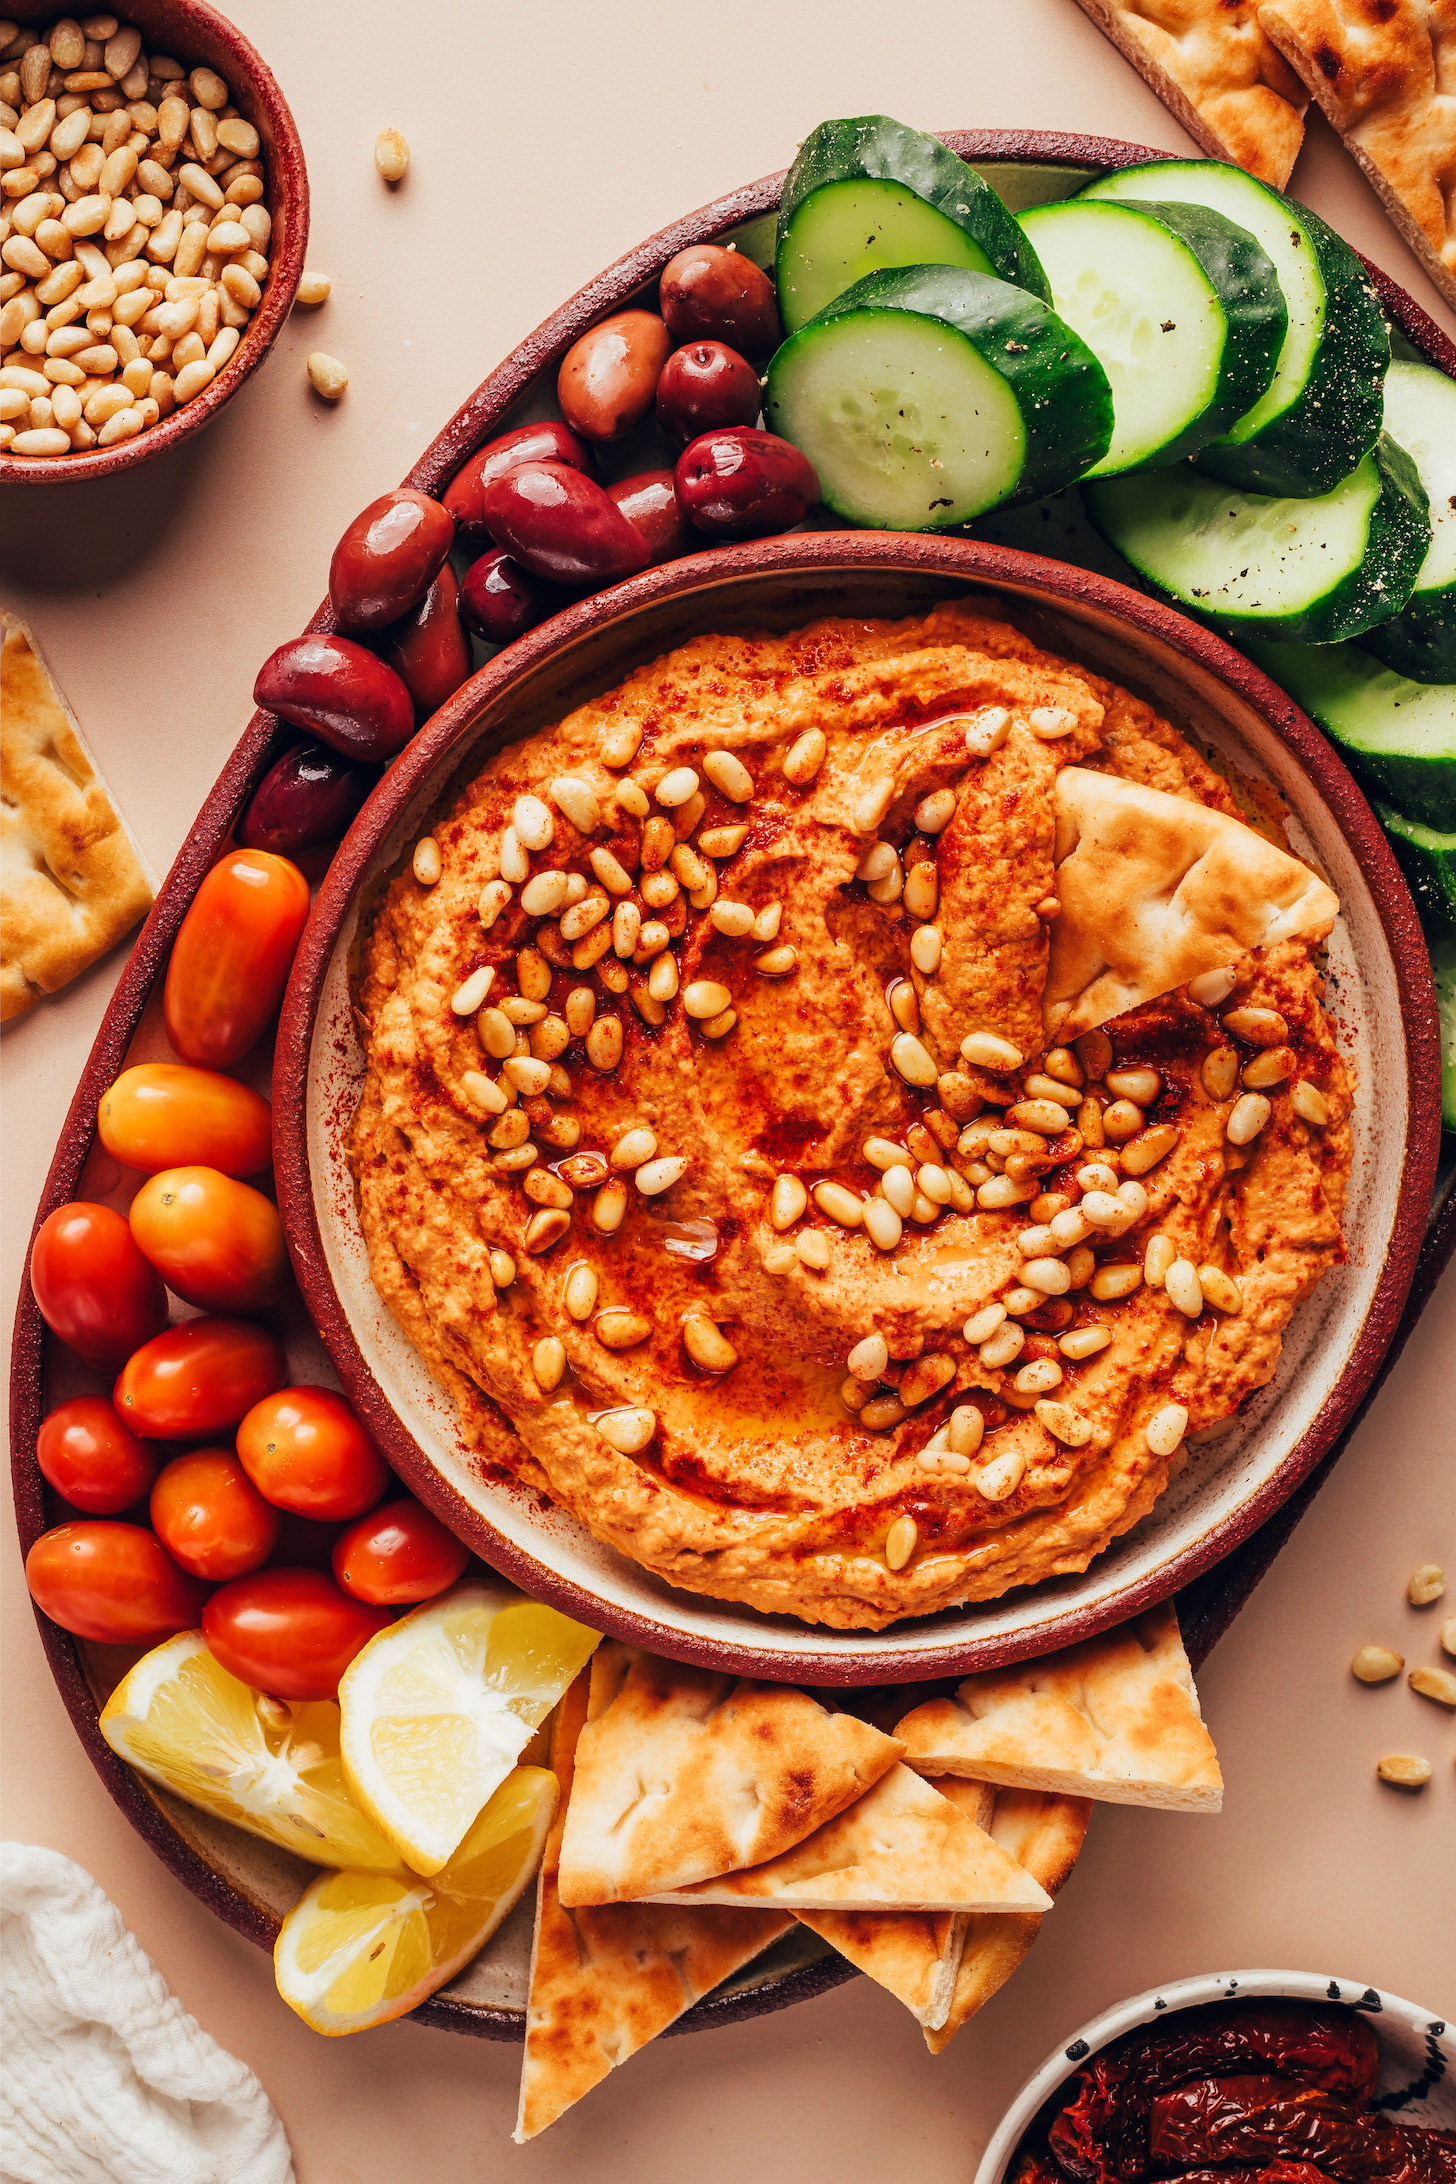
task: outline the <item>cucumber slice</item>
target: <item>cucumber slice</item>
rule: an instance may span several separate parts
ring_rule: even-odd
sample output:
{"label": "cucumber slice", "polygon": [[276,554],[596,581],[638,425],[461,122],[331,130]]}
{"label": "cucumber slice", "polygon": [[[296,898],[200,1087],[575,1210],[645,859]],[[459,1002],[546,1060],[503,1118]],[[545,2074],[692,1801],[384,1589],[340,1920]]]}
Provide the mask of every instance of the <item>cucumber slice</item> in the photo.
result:
{"label": "cucumber slice", "polygon": [[1410,599],[1400,614],[1368,635],[1369,649],[1399,673],[1427,683],[1456,683],[1456,383],[1428,364],[1396,360],[1385,381],[1385,429],[1412,458],[1430,502],[1433,538]]}
{"label": "cucumber slice", "polygon": [[1381,388],[1390,356],[1390,336],[1373,285],[1352,249],[1317,216],[1237,167],[1210,161],[1159,161],[1103,175],[1080,194],[1088,200],[1177,201],[1206,205],[1251,232],[1272,261],[1288,308],[1288,326],[1269,387],[1223,438],[1199,454],[1198,468],[1247,492],[1305,498],[1332,490],[1370,450],[1381,430]]}
{"label": "cucumber slice", "polygon": [[1456,936],[1456,832],[1438,830],[1406,818],[1379,801],[1374,807],[1385,829],[1427,930],[1443,936]]}
{"label": "cucumber slice", "polygon": [[876,274],[857,284],[781,345],[769,366],[764,409],[767,426],[802,449],[816,468],[824,504],[858,526],[912,531],[954,528],[991,506],[1061,490],[1106,451],[1112,424],[1111,390],[1096,358],[1052,310],[1021,288],[962,269],[923,266]]}
{"label": "cucumber slice", "polygon": [[1456,828],[1456,687],[1421,684],[1405,679],[1373,658],[1362,643],[1310,646],[1254,642],[1246,647],[1253,659],[1326,731],[1357,777],[1412,818],[1441,830]]}
{"label": "cucumber slice", "polygon": [[775,274],[780,313],[787,334],[794,332],[850,287],[877,271],[919,264],[945,264],[993,275],[1050,301],[1050,291],[1036,255],[1014,217],[986,182],[935,138],[880,114],[822,123],[805,141],[787,175],[780,201]]}
{"label": "cucumber slice", "polygon": [[1445,1128],[1456,1132],[1456,941],[1438,940],[1430,949],[1439,1012],[1442,1071],[1442,1114]]}
{"label": "cucumber slice", "polygon": [[1021,216],[1051,279],[1054,305],[1099,357],[1112,385],[1115,421],[1112,443],[1093,476],[1176,463],[1227,431],[1268,386],[1286,330],[1288,316],[1272,262],[1251,236],[1218,213],[1187,204],[1093,202],[1080,198],[1033,207]]}
{"label": "cucumber slice", "polygon": [[1091,520],[1123,557],[1165,592],[1241,642],[1250,635],[1325,645],[1360,633],[1400,611],[1432,540],[1425,494],[1410,458],[1384,435],[1349,478],[1322,497],[1277,499],[1243,495],[1182,466],[1175,471],[1089,483],[1082,488]]}

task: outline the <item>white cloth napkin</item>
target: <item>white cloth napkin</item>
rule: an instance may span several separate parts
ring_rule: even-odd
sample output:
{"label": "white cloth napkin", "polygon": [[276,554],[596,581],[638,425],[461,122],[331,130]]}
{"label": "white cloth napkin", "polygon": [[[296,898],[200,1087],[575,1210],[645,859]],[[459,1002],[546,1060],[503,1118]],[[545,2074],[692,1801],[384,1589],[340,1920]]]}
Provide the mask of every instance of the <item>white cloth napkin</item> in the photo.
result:
{"label": "white cloth napkin", "polygon": [[205,2033],[173,1995],[99,1886],[73,1861],[45,1847],[0,1843],[0,2032],[5,2053],[0,2094],[0,2184],[294,2184],[294,2169],[283,2128],[258,2078]]}

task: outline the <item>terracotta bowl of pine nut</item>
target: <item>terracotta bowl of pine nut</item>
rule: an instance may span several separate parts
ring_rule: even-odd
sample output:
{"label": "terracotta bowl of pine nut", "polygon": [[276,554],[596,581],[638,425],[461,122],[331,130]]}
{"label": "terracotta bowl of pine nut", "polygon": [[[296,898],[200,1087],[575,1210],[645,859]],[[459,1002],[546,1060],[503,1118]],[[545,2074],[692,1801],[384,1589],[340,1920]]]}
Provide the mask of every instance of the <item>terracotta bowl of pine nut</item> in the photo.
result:
{"label": "terracotta bowl of pine nut", "polygon": [[[580,1620],[652,1650],[743,1674],[838,1685],[928,1680],[1044,1653],[1139,1613],[1211,1567],[1271,1515],[1332,1446],[1368,1383],[1404,1297],[1438,1132],[1423,1063],[1431,1004],[1408,975],[1417,950],[1412,915],[1368,806],[1324,741],[1257,669],[1208,631],[1108,578],[1015,549],[960,539],[823,531],[763,540],[667,563],[567,609],[490,660],[448,701],[384,776],[332,863],[300,948],[281,1021],[274,1068],[275,1174],[296,1274],[346,1390],[406,1483],[496,1568]],[[1329,948],[1328,995],[1341,1051],[1358,1084],[1344,1263],[1325,1276],[1288,1324],[1276,1377],[1196,1444],[1151,1511],[1084,1571],[876,1630],[838,1629],[674,1589],[513,1478],[497,1474],[467,1442],[453,1404],[376,1291],[346,1146],[366,1071],[353,983],[373,903],[494,753],[616,688],[632,671],[697,636],[794,629],[826,615],[895,618],[968,594],[1032,611],[1039,641],[1131,688],[1236,771],[1283,800],[1292,847],[1326,874],[1342,905]]]}
{"label": "terracotta bowl of pine nut", "polygon": [[0,22],[0,482],[33,484],[95,479],[148,459],[200,431],[261,363],[288,314],[303,267],[310,201],[302,147],[289,109],[271,72],[241,33],[204,0],[139,0],[124,11],[63,16],[25,0]]}

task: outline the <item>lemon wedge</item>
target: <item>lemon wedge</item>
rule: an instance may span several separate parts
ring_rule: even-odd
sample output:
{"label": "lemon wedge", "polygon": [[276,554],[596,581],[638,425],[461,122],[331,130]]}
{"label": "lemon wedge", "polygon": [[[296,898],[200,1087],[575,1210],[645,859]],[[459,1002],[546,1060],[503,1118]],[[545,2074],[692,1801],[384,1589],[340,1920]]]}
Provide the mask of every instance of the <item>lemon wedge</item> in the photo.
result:
{"label": "lemon wedge", "polygon": [[101,1732],[117,1756],[188,1803],[320,1864],[396,1875],[401,1869],[398,1854],[350,1798],[340,1758],[340,1710],[332,1701],[286,1704],[256,1692],[222,1668],[196,1631],[177,1635],[154,1649],[133,1667],[106,1704],[100,1719]]}
{"label": "lemon wedge", "polygon": [[362,2030],[403,2015],[445,1983],[475,1955],[514,1906],[538,1867],[557,1804],[557,1778],[545,1769],[518,1766],[505,1777],[448,1865],[431,1879],[360,1873],[321,1874],[284,1919],[275,1949],[275,1974],[280,1995],[313,2030],[332,2037]]}
{"label": "lemon wedge", "polygon": [[506,1587],[469,1584],[420,1607],[376,1635],[353,1660],[340,1682],[341,1748],[346,1780],[356,1802],[418,1874],[434,1875],[450,1860],[484,1806],[518,1761],[527,1742],[599,1644],[599,1634]]}

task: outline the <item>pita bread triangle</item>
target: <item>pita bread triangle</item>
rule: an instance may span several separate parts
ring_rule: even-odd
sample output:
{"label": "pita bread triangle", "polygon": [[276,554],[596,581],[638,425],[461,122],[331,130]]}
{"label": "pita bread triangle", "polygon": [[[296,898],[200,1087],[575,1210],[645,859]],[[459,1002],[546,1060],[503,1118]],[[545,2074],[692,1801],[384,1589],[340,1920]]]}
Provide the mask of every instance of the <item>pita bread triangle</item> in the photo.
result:
{"label": "pita bread triangle", "polygon": [[913,1710],[897,1727],[910,1766],[932,1778],[949,1774],[1065,1795],[1178,1810],[1219,1811],[1223,1785],[1212,1740],[1204,1725],[1174,1609],[1169,1604],[1076,1646],[1013,1667],[969,1677],[950,1699],[935,1699]]}
{"label": "pita bread triangle", "polygon": [[614,1905],[572,1912],[560,1905],[556,1884],[565,1810],[570,1806],[574,1752],[587,1716],[590,1671],[584,1671],[560,1704],[553,1729],[551,1763],[560,1784],[561,1802],[540,1867],[516,2142],[532,2139],[691,2006],[790,1928],[792,1919],[769,1910]]}
{"label": "pita bread triangle", "polygon": [[904,1765],[898,1764],[853,1805],[799,1844],[761,1866],[719,1876],[654,1899],[679,1903],[760,1904],[795,1910],[876,1911],[919,1909],[932,1911],[1047,1910],[1051,1899],[989,1836]]}
{"label": "pita bread triangle", "polygon": [[1339,899],[1309,868],[1240,821],[1195,801],[1087,768],[1066,766],[1058,774],[1054,791],[1056,896],[1062,908],[1050,928],[1048,972],[1043,995],[1043,1022],[1048,1044],[1068,1041],[1259,947],[1328,930],[1339,910]]}
{"label": "pita bread triangle", "polygon": [[[568,1906],[639,1900],[677,1890],[732,1869],[759,1865],[793,1846],[855,1801],[898,1761],[896,1740],[849,1713],[831,1713],[803,1690],[739,1680],[640,1653],[629,1657],[624,1676],[599,1718],[595,1706],[578,1744],[560,1861],[559,1898]],[[610,1662],[597,1679],[604,1694],[615,1670]]]}

